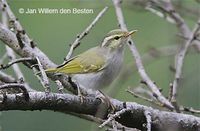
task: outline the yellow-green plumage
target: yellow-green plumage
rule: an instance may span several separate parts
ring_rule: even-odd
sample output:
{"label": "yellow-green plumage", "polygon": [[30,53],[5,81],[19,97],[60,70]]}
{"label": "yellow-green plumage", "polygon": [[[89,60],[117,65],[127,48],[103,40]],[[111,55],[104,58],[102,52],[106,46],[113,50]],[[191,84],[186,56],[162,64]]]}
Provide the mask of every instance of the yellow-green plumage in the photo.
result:
{"label": "yellow-green plumage", "polygon": [[129,36],[134,33],[136,32],[136,30],[129,32],[118,29],[109,32],[104,38],[102,42],[99,46],[92,48],[83,53],[72,58],[63,64],[57,67],[58,68],[53,68],[45,70],[48,73],[61,73],[69,75],[72,77],[72,81],[74,81],[78,83],[80,87],[82,87],[90,89],[99,89],[107,86],[116,78],[119,73],[122,66],[123,60],[123,54],[124,46],[127,41]]}
{"label": "yellow-green plumage", "polygon": [[105,64],[105,59],[102,54],[99,54],[102,52],[96,51],[100,47],[95,47],[79,55],[74,57],[63,64],[64,65],[59,66],[56,68],[47,69],[46,72],[49,73],[57,73],[74,74],[81,74],[86,73],[97,72],[103,69],[103,68]]}

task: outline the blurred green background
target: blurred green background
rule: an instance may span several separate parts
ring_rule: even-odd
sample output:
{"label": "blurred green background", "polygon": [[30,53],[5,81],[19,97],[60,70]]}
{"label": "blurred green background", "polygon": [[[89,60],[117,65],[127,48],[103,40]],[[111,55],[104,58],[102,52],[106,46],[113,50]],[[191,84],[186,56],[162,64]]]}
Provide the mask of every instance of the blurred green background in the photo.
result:
{"label": "blurred green background", "polygon": [[[80,53],[90,48],[99,44],[104,36],[107,32],[118,27],[115,11],[112,5],[111,1],[105,0],[45,0],[41,1],[37,0],[9,0],[9,3],[13,11],[18,18],[28,34],[34,41],[38,43],[38,47],[48,55],[51,60],[58,64],[62,63],[69,49],[69,44],[74,41],[78,33],[82,32],[105,6],[109,7],[107,12],[90,32],[81,42],[82,44],[76,50],[74,54]],[[177,37],[177,31],[176,26],[167,22],[163,19],[149,12],[145,11],[138,7],[130,0],[125,0],[123,3],[123,11],[126,22],[129,29],[135,29],[139,30],[133,38],[139,51],[142,56],[153,48],[157,48],[177,45],[180,41]],[[68,131],[66,130],[74,131],[93,130],[97,129],[97,125],[76,117],[51,111],[3,111],[0,116],[0,126],[2,131]],[[200,58],[198,53],[188,53],[185,60],[184,66],[183,77],[178,94],[178,100],[181,105],[194,107],[195,108],[200,108],[199,99],[200,101],[200,81]],[[115,98],[124,101],[133,101],[150,106],[154,106],[130,95],[125,90],[129,86],[134,88],[140,84],[140,78],[136,70],[135,71],[134,61],[129,49],[126,46],[125,55],[124,70],[126,70],[129,65],[133,65],[128,69],[129,75],[124,79],[117,79],[108,89],[104,89],[103,91]],[[154,59],[147,62],[144,61],[146,70],[149,75],[163,90],[163,94],[168,95],[169,83],[173,81],[174,77],[174,73],[168,68],[174,65],[174,56],[167,56]],[[93,13],[89,14],[20,14],[19,11],[20,8],[26,9],[31,8],[35,9],[42,8],[54,8],[58,9],[63,8],[69,9],[76,8],[82,8],[93,9]],[[32,71],[20,64],[26,79],[35,89],[43,91],[43,88],[33,74]],[[180,0],[182,6],[199,8],[200,6],[190,0]],[[192,27],[198,17],[186,15],[184,17],[189,25]],[[0,44],[0,55],[2,56],[5,52],[3,44]],[[54,84],[50,87],[56,92],[56,88]],[[5,71],[11,74],[13,70],[9,69]]]}

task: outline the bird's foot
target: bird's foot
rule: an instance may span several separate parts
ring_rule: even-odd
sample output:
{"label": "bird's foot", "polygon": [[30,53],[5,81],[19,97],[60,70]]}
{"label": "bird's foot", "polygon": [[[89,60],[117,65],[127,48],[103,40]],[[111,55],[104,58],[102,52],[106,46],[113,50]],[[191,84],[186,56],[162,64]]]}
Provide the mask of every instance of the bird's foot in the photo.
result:
{"label": "bird's foot", "polygon": [[81,88],[79,84],[79,83],[74,80],[73,81],[71,77],[68,77],[68,81],[71,85],[77,89],[77,94],[80,99],[81,103],[82,104],[85,98],[81,92]]}
{"label": "bird's foot", "polygon": [[78,97],[80,98],[81,104],[83,104],[85,98],[81,92],[80,86],[77,84]]}
{"label": "bird's foot", "polygon": [[104,93],[99,90],[98,91],[96,97],[97,98],[101,100],[103,104],[105,104],[108,108],[109,110],[110,108],[110,112],[115,112],[116,108],[115,107],[112,103],[109,98],[110,97],[104,94]]}

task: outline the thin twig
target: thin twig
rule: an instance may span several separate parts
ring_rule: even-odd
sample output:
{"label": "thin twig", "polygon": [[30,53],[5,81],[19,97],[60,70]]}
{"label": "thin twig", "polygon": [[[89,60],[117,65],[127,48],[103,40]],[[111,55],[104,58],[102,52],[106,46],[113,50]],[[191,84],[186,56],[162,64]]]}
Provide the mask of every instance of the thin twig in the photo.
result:
{"label": "thin twig", "polygon": [[200,110],[194,109],[191,107],[180,107],[180,110],[183,111],[188,112],[194,114],[200,114]]}
{"label": "thin twig", "polygon": [[42,86],[45,88],[45,92],[48,93],[50,92],[50,87],[48,78],[43,68],[43,66],[42,66],[40,61],[38,57],[36,57],[36,58],[38,65],[41,75],[42,78],[40,82],[41,82]]}
{"label": "thin twig", "polygon": [[[77,117],[90,121],[95,122],[99,124],[103,123],[105,121],[103,119],[90,115],[81,114],[70,112],[64,112],[62,113],[70,114]],[[133,131],[140,131],[132,128],[130,128],[126,127],[117,122],[116,125],[118,130]],[[110,122],[105,126],[112,127],[112,123]]]}
{"label": "thin twig", "polygon": [[[148,0],[151,4],[152,6],[157,8],[163,12],[169,15],[176,23],[177,27],[184,38],[188,38],[186,37],[191,36],[192,32],[189,28],[185,21],[175,9],[171,1],[171,0],[162,1],[152,0]],[[194,45],[199,52],[200,50],[200,42],[196,41],[195,40]]]}
{"label": "thin twig", "polygon": [[152,92],[152,91],[149,90],[144,88],[145,87],[140,86],[138,87],[133,89],[133,90],[136,94],[140,94],[146,96],[146,97],[155,101],[157,101],[157,100],[154,96]]}
{"label": "thin twig", "polygon": [[69,51],[66,57],[65,56],[65,61],[69,60],[72,55],[75,48],[80,45],[80,41],[85,37],[94,26],[104,14],[108,8],[109,7],[105,7],[96,17],[86,29],[79,35],[77,37],[73,43],[72,43]]}
{"label": "thin twig", "polygon": [[145,9],[153,13],[154,14],[155,14],[160,17],[165,19],[169,22],[173,24],[175,23],[174,19],[173,19],[170,17],[165,15],[161,12],[152,8],[147,6]]}
{"label": "thin twig", "polygon": [[120,117],[120,115],[124,114],[126,112],[130,111],[131,109],[126,108],[124,109],[123,109],[119,111],[114,114],[109,116],[109,118],[100,125],[99,128],[102,128],[103,127],[113,120],[118,117]]}
{"label": "thin twig", "polygon": [[[144,81],[146,82],[148,86],[154,94],[154,95],[158,100],[160,102],[169,109],[172,110],[174,108],[170,102],[163,96],[159,90],[159,89],[155,83],[150,79],[146,72],[142,63],[142,61],[139,53],[133,41],[130,39],[128,44],[133,56],[134,56],[136,65],[139,73],[143,80]],[[124,19],[120,5],[120,0],[113,0],[113,3],[116,11],[116,15],[120,26],[122,30],[127,30],[126,23],[125,25]]]}
{"label": "thin twig", "polygon": [[173,86],[172,95],[171,102],[175,105],[177,105],[177,99],[176,101],[177,95],[177,90],[179,82],[181,78],[183,65],[185,56],[189,47],[195,38],[196,35],[200,29],[200,19],[199,19],[190,36],[189,37],[189,38],[184,45],[183,48],[181,48],[177,54],[177,56],[175,58],[175,70],[176,68],[175,78],[173,82]]}
{"label": "thin twig", "polygon": [[[13,64],[12,66],[15,73],[17,77],[17,79],[21,79],[25,80],[21,70],[17,64]],[[14,52],[10,47],[6,46],[6,50],[8,55],[8,57],[10,60],[11,61],[16,60],[16,56],[15,56]]]}
{"label": "thin twig", "polygon": [[134,97],[139,98],[151,103],[158,105],[159,107],[163,107],[161,106],[163,105],[158,102],[152,99],[150,99],[144,96],[140,95],[135,92],[130,90],[131,89],[127,89],[126,91],[134,96]]}
{"label": "thin twig", "polygon": [[35,60],[34,59],[30,57],[26,57],[28,58],[21,58],[12,60],[8,63],[4,65],[3,64],[0,66],[0,70],[3,69],[4,69],[8,68],[14,64],[22,62],[31,61]]}
{"label": "thin twig", "polygon": [[17,81],[15,78],[1,71],[0,72],[0,81],[7,83],[16,83]]}

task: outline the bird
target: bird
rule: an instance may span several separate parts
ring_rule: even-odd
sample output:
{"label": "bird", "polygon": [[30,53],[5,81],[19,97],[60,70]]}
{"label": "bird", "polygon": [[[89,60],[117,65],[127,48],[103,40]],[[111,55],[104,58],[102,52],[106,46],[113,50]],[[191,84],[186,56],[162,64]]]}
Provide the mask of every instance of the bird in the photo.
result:
{"label": "bird", "polygon": [[108,32],[101,43],[97,46],[90,49],[78,55],[73,57],[68,60],[63,64],[54,68],[50,68],[45,70],[46,73],[60,73],[69,75],[72,79],[76,83],[82,88],[88,89],[97,90],[101,89],[110,85],[117,76],[118,75],[123,64],[124,47],[128,40],[130,36],[136,32],[137,32],[137,30],[127,31],[119,29],[115,29]]}

